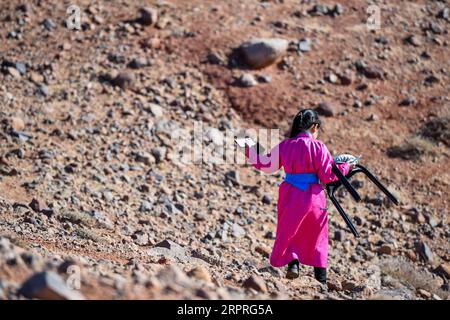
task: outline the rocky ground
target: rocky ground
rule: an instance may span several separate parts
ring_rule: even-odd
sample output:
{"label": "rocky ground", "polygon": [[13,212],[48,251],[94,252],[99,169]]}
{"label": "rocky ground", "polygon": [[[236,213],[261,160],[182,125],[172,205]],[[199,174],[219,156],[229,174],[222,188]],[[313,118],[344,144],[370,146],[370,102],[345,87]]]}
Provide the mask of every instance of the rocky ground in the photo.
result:
{"label": "rocky ground", "polygon": [[[76,1],[82,12],[81,30],[67,29],[64,1],[1,1],[0,7],[0,299],[42,298],[47,299],[173,299],[448,299],[450,271],[448,196],[449,178],[447,167],[450,142],[449,58],[449,1],[340,1],[190,1]],[[302,107],[317,108],[325,122],[320,137],[333,153],[363,154],[361,162],[373,171],[400,199],[400,206],[394,206],[365,178],[357,176],[352,181],[364,198],[357,204],[343,191],[338,196],[362,235],[355,240],[330,202],[329,206],[330,248],[328,289],[314,280],[311,268],[302,267],[302,276],[294,281],[284,280],[284,270],[271,267],[268,260],[276,228],[277,185],[284,175],[261,175],[247,165],[199,163],[179,164],[173,155],[179,140],[191,136],[195,123],[202,123],[205,135],[194,141],[220,147],[224,131],[248,128],[277,128],[286,134],[293,116]],[[368,5],[377,4],[382,12],[380,29],[372,31],[366,26]],[[271,39],[263,49],[248,49],[250,40]]]}

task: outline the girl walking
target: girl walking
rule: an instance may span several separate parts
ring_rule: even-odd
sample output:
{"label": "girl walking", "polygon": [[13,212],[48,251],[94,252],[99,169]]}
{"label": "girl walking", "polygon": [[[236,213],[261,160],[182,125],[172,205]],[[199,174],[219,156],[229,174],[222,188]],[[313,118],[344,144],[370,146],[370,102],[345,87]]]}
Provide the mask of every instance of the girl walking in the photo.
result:
{"label": "girl walking", "polygon": [[[328,250],[328,221],[324,185],[337,180],[337,176],[332,171],[333,158],[324,143],[317,139],[321,122],[316,112],[310,109],[304,109],[297,114],[293,121],[290,138],[284,140],[265,155],[259,155],[255,146],[246,146],[246,155],[255,168],[267,173],[272,173],[283,167],[286,174],[285,181],[279,186],[278,212],[276,238],[270,258],[271,266],[278,267],[288,265],[286,277],[292,279],[299,277],[299,263],[306,265],[313,266],[315,278],[322,283],[326,283],[326,273]],[[348,163],[335,164],[345,176],[352,168],[352,164]]]}

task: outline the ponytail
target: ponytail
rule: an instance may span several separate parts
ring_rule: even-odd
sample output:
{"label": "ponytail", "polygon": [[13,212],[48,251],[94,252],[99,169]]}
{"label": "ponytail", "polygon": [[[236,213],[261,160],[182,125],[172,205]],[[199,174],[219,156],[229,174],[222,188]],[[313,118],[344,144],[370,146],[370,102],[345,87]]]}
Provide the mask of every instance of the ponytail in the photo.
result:
{"label": "ponytail", "polygon": [[321,122],[317,113],[317,112],[311,109],[303,109],[298,112],[293,121],[292,127],[290,135],[290,139],[295,137],[301,132],[303,132],[310,128],[312,125],[316,124],[321,125]]}

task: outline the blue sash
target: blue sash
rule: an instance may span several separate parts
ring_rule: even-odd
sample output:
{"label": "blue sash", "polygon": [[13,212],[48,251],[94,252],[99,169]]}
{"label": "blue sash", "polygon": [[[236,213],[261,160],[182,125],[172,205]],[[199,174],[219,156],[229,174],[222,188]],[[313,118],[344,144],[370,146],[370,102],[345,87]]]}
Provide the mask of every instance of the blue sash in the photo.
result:
{"label": "blue sash", "polygon": [[319,180],[317,175],[313,173],[286,173],[285,179],[284,181],[304,191],[308,189],[310,183],[319,183]]}

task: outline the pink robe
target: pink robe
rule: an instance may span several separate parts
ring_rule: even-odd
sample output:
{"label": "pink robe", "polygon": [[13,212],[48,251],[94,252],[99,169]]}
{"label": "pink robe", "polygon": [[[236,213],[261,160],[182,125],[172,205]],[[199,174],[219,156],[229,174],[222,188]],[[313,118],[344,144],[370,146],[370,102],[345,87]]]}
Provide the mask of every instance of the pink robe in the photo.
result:
{"label": "pink robe", "polygon": [[[302,264],[326,268],[328,253],[328,223],[326,195],[323,186],[318,183],[311,183],[305,192],[287,182],[283,182],[279,187],[278,212],[276,238],[270,258],[271,266],[280,267],[285,265],[297,258]],[[302,132],[293,138],[283,140],[279,145],[273,148],[269,154],[263,155],[257,155],[255,148],[246,148],[246,154],[255,168],[267,173],[272,173],[283,167],[286,173],[316,173],[322,185],[338,180],[332,170],[333,158],[324,143],[316,139],[309,133]],[[341,172],[346,176],[351,168],[349,164],[337,164]]]}

